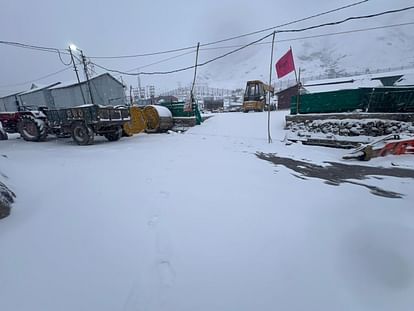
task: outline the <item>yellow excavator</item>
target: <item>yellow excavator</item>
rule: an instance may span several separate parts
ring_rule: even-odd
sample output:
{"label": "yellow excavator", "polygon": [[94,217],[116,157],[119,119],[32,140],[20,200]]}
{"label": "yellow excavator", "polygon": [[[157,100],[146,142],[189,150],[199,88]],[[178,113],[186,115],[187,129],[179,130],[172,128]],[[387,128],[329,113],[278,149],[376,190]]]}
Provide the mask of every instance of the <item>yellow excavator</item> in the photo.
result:
{"label": "yellow excavator", "polygon": [[265,107],[267,107],[266,100],[266,95],[268,91],[273,94],[274,88],[266,84],[259,80],[253,80],[247,82],[244,96],[243,105],[243,112],[255,111],[260,112],[264,111]]}

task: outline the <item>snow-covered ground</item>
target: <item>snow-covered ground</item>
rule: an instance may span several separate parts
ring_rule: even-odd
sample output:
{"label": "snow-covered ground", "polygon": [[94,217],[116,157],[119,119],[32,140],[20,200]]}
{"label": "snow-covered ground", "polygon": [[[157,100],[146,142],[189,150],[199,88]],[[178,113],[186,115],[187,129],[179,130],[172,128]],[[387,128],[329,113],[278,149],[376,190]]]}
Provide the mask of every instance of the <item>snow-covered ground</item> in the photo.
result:
{"label": "snow-covered ground", "polygon": [[[111,143],[99,138],[94,146],[78,147],[70,139],[50,140],[44,143],[30,143],[14,138],[0,143],[0,163],[0,172],[9,177],[6,182],[17,196],[11,215],[0,221],[0,311],[105,310],[189,310],[412,310],[414,303],[414,192],[414,179],[390,177],[370,178],[361,182],[404,194],[403,199],[391,199],[373,195],[366,188],[347,183],[336,186],[328,185],[317,179],[302,180],[294,176],[290,170],[257,158],[255,152],[260,151],[321,164],[325,161],[345,162],[340,160],[344,150],[304,146],[300,144],[284,145],[284,112],[272,112],[272,144],[267,143],[267,113],[239,113],[219,114],[183,134],[143,134]],[[413,167],[413,156],[406,155],[374,159],[363,165]]]}

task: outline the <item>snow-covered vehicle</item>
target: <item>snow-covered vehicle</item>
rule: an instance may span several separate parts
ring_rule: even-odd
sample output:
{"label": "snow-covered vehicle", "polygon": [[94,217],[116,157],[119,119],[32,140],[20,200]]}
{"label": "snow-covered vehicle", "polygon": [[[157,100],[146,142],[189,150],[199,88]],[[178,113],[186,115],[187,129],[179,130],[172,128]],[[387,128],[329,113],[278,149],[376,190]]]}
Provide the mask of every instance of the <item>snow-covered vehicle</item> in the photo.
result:
{"label": "snow-covered vehicle", "polygon": [[104,136],[110,141],[117,141],[123,136],[123,125],[130,120],[129,110],[125,108],[104,107],[96,105],[86,105],[72,108],[56,109],[49,110],[44,108],[40,111],[24,111],[9,113],[0,113],[0,120],[4,130],[8,133],[19,133],[27,141],[44,141],[48,134],[53,134],[59,137],[72,137],[75,142],[79,145],[89,145],[94,143],[94,138],[95,134]]}
{"label": "snow-covered vehicle", "polygon": [[47,117],[42,111],[28,110],[27,111],[11,112],[4,112],[0,113],[0,122],[2,125],[2,130],[0,130],[0,140],[5,140],[8,138],[7,133],[18,133],[27,141],[42,141],[46,139],[47,135],[47,128],[46,123]]}
{"label": "snow-covered vehicle", "polygon": [[77,107],[52,110],[46,110],[49,131],[59,136],[71,136],[76,143],[80,145],[88,145],[93,144],[95,134],[103,136],[110,141],[117,141],[123,136],[123,125],[130,120],[130,116],[129,109],[125,108],[104,107],[96,105],[86,105]]}

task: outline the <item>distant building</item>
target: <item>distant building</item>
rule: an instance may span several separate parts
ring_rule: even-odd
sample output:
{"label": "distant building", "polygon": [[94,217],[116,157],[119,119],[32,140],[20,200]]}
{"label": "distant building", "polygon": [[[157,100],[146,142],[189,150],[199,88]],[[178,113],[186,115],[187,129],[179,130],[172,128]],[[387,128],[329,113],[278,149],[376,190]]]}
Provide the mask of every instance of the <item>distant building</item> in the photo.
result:
{"label": "distant building", "polygon": [[220,99],[216,99],[212,97],[205,97],[203,101],[204,102],[203,106],[204,110],[208,110],[210,111],[223,109],[224,107],[224,102],[222,98]]}
{"label": "distant building", "polygon": [[278,100],[278,109],[281,110],[286,109],[290,109],[291,103],[291,99],[293,96],[297,96],[299,88],[298,84],[296,85],[295,85],[283,90],[276,93]]}
{"label": "distant building", "polygon": [[178,98],[174,96],[168,95],[164,96],[160,96],[156,97],[156,101],[159,102],[159,101],[170,102],[177,102],[178,100]]}

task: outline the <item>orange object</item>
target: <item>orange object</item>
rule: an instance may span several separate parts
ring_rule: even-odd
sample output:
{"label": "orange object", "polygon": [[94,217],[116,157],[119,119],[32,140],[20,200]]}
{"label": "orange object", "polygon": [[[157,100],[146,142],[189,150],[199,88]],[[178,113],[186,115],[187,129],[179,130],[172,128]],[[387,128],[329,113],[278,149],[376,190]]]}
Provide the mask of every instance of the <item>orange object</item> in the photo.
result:
{"label": "orange object", "polygon": [[389,154],[397,155],[406,154],[414,154],[414,139],[405,139],[407,140],[402,140],[398,141],[388,142],[383,148],[379,150],[378,155],[379,156],[385,156]]}

